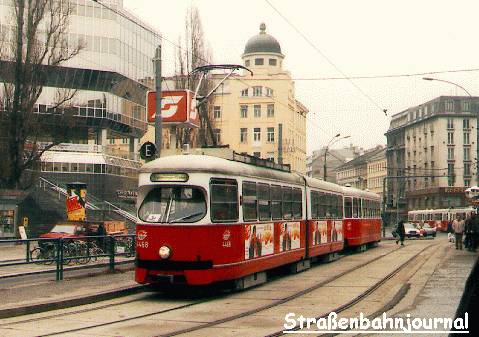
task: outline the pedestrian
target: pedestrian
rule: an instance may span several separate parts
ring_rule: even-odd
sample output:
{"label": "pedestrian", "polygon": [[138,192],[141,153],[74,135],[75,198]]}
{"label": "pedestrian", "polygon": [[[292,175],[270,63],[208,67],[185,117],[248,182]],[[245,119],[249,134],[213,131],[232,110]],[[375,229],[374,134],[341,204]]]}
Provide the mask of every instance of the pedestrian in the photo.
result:
{"label": "pedestrian", "polygon": [[476,214],[473,219],[472,226],[472,231],[471,235],[472,241],[472,251],[475,252],[479,243],[479,216]]}
{"label": "pedestrian", "polygon": [[473,219],[474,213],[472,213],[468,215],[466,221],[465,220],[464,232],[465,236],[464,243],[464,247],[469,251],[473,250],[472,249],[472,235]]}
{"label": "pedestrian", "polygon": [[463,248],[463,242],[464,222],[459,214],[456,218],[457,219],[454,219],[452,227],[453,227],[455,239],[455,246],[456,250],[462,250]]}
{"label": "pedestrian", "polygon": [[398,244],[400,240],[401,244],[401,246],[405,246],[404,245],[405,234],[404,221],[400,220],[397,226],[397,227],[396,231],[398,235],[398,239],[396,240],[396,244]]}

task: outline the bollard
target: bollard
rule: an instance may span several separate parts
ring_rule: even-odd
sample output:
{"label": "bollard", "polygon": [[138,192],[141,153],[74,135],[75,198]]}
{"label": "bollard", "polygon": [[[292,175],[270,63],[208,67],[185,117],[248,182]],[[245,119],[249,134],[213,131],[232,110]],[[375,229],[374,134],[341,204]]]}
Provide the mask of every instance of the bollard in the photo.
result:
{"label": "bollard", "polygon": [[30,241],[26,241],[26,262],[29,263],[30,261]]}
{"label": "bollard", "polygon": [[60,239],[57,239],[55,243],[56,255],[55,253],[56,259],[56,281],[60,281],[61,280],[60,277]]}
{"label": "bollard", "polygon": [[63,280],[64,261],[64,245],[63,238],[58,239],[60,240],[60,280]]}
{"label": "bollard", "polygon": [[109,259],[110,257],[109,264],[109,269],[110,271],[114,271],[115,257],[115,240],[114,236],[109,236],[109,242],[110,254]]}

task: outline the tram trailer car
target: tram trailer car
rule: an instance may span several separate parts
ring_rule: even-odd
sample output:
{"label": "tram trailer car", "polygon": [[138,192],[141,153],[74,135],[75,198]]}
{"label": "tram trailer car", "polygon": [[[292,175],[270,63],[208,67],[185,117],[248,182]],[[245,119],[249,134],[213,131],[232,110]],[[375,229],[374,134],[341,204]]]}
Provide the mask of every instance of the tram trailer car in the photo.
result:
{"label": "tram trailer car", "polygon": [[422,222],[427,223],[430,227],[434,228],[438,231],[446,232],[448,228],[448,224],[458,217],[459,215],[462,219],[466,219],[471,213],[476,210],[472,207],[468,207],[464,208],[456,208],[440,209],[418,210],[408,211],[408,222],[418,223]]}
{"label": "tram trailer car", "polygon": [[347,246],[363,248],[380,240],[379,196],[372,193],[340,186],[286,171],[203,155],[182,155],[157,159],[143,166],[139,177],[138,214],[136,249],[137,253],[135,278],[138,283],[165,283],[197,285],[205,285],[217,282],[234,280],[237,288],[244,288],[267,281],[265,271],[289,264],[294,272],[309,268],[311,260],[323,256],[333,257]]}

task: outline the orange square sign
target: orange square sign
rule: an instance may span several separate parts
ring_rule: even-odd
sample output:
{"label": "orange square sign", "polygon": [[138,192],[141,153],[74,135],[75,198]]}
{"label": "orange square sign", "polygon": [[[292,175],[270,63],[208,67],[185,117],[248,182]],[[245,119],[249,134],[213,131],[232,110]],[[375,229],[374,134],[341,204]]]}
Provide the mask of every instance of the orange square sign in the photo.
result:
{"label": "orange square sign", "polygon": [[[193,99],[193,92],[186,90],[178,90],[176,91],[162,91],[161,109],[162,119],[162,123],[174,125],[183,125],[193,127],[199,127],[199,120],[196,108],[196,103]],[[148,122],[153,123],[155,120],[156,106],[156,92],[150,91],[147,95],[147,102]]]}

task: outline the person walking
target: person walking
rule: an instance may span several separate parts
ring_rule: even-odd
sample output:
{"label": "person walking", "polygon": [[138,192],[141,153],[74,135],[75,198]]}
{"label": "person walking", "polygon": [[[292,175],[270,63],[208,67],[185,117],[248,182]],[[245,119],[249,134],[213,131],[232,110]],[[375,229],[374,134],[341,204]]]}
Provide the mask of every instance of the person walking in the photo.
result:
{"label": "person walking", "polygon": [[471,247],[473,252],[476,252],[477,247],[479,244],[479,217],[476,213],[473,219],[471,231],[471,235],[472,241],[471,243],[472,247]]}
{"label": "person walking", "polygon": [[400,240],[401,244],[401,246],[404,246],[405,232],[404,223],[402,220],[398,223],[396,231],[398,235],[398,239],[396,240],[396,244],[398,244]]}
{"label": "person walking", "polygon": [[464,243],[464,247],[469,251],[473,250],[472,249],[472,235],[473,219],[474,213],[472,213],[468,215],[466,221],[465,220],[464,232],[465,236]]}
{"label": "person walking", "polygon": [[463,242],[464,222],[459,214],[457,216],[456,220],[455,218],[452,225],[455,237],[455,246],[456,250],[462,250],[463,248]]}

